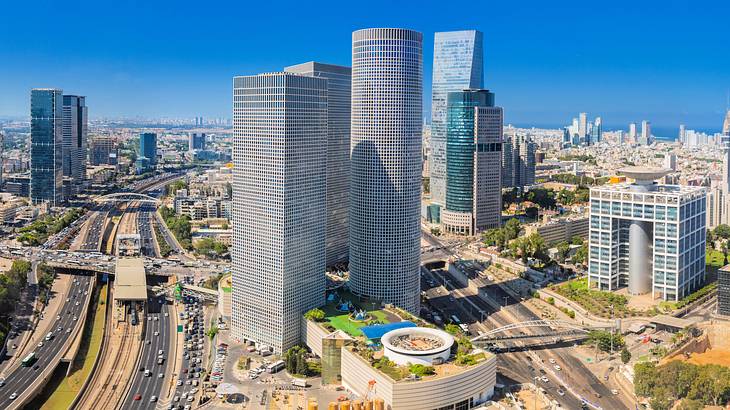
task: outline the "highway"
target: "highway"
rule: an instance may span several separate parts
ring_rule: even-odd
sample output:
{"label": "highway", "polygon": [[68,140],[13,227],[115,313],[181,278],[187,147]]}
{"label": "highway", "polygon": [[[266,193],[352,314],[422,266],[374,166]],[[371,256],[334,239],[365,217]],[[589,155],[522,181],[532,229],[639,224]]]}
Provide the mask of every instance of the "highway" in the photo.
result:
{"label": "highway", "polygon": [[[630,408],[617,396],[612,395],[610,388],[605,385],[577,358],[573,347],[552,347],[541,350],[536,354],[547,363],[552,358],[563,370],[554,372],[563,380],[559,380],[551,374],[547,372],[548,383],[539,382],[538,385],[546,390],[551,397],[559,402],[564,408],[581,408],[581,400],[573,396],[568,392],[561,396],[557,391],[563,383],[568,384],[579,393],[580,397],[604,409],[621,409]],[[434,306],[445,313],[444,321],[448,324],[448,316],[455,313],[466,323],[473,321],[479,323],[470,325],[473,335],[482,329],[479,325],[492,329],[513,323],[541,319],[495,283],[487,286],[487,295],[500,305],[507,305],[501,310],[497,311],[478,296],[464,293],[464,289],[455,289],[456,298],[444,292],[432,300]],[[534,377],[543,376],[538,365],[534,366],[527,352],[514,351],[497,354],[499,368],[508,370],[502,374],[518,382],[534,382]],[[439,275],[433,274],[421,281],[422,289],[433,295],[429,283],[444,284],[445,280],[449,285],[449,290],[460,287],[451,274],[445,272]],[[424,232],[424,238],[432,245],[438,247],[440,242],[428,233]],[[485,312],[485,321],[481,323],[481,311]],[[532,328],[532,332],[539,332],[541,328]],[[546,364],[552,370],[553,364]],[[474,320],[463,320],[470,317]]]}
{"label": "highway", "polygon": [[[171,376],[167,370],[173,365],[169,362],[176,359],[169,356],[172,336],[173,337],[169,315],[174,314],[174,310],[169,306],[170,302],[163,297],[149,298],[146,304],[146,326],[140,359],[132,379],[128,393],[120,409],[125,410],[147,409],[152,410],[156,407],[156,402],[150,402],[151,396],[157,396],[158,400],[163,387],[167,385]],[[161,365],[157,365],[158,351],[162,349],[165,362]],[[150,376],[146,378],[142,369],[150,369]],[[133,399],[139,394],[142,400],[137,401]],[[164,378],[158,377],[161,372]],[[158,301],[163,301],[162,305]]]}
{"label": "highway", "polygon": [[84,242],[81,246],[81,251],[99,251],[99,247],[102,239],[104,225],[108,217],[108,214],[112,206],[108,204],[104,204],[96,211],[94,211],[87,224],[86,228],[86,237],[84,238]]}
{"label": "highway", "polygon": [[[189,337],[193,347],[178,353],[182,356],[181,363],[180,372],[178,376],[178,380],[182,380],[182,385],[176,387],[173,397],[181,397],[179,402],[172,402],[176,405],[185,405],[187,396],[196,396],[191,391],[196,387],[192,385],[192,380],[200,380],[195,374],[194,369],[199,371],[203,364],[197,363],[193,363],[193,359],[201,359],[204,354],[203,349],[199,349],[197,345],[205,338],[204,334],[198,333],[193,329],[188,328],[184,333],[186,339]],[[200,329],[204,329],[204,321],[202,311],[202,300],[192,296],[186,296],[184,300],[185,311],[193,318],[193,323],[196,323]],[[199,303],[201,313],[194,313],[193,303]],[[200,385],[195,391],[200,390]]]}
{"label": "highway", "polygon": [[141,251],[142,255],[150,257],[158,257],[154,244],[154,240],[153,238],[154,234],[151,223],[152,216],[156,211],[155,204],[141,203],[138,205],[137,230],[141,238]]}
{"label": "highway", "polygon": [[[93,277],[77,275],[78,282],[71,285],[70,294],[60,296],[68,299],[59,310],[60,319],[53,324],[53,338],[49,341],[43,341],[43,346],[35,348],[37,360],[31,367],[16,366],[5,378],[5,385],[0,388],[0,408],[5,409],[19,408],[28,398],[30,392],[29,387],[33,386],[33,382],[45,371],[50,371],[50,367],[54,367],[65,352],[66,342],[72,337],[77,337],[82,325],[78,319],[88,304],[92,293],[91,285]],[[12,394],[19,396],[14,400],[9,399]],[[71,328],[71,332],[66,331]]]}

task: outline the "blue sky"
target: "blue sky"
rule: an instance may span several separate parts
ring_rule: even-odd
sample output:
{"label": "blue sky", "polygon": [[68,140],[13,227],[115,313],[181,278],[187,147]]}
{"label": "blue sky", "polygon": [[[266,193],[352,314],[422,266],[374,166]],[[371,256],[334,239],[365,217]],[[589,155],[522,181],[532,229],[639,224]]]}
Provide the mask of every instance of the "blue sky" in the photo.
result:
{"label": "blue sky", "polygon": [[602,116],[610,128],[647,118],[658,127],[672,127],[683,121],[689,127],[719,129],[730,83],[730,33],[728,29],[729,1],[519,1],[296,1],[249,2],[245,1],[71,1],[5,1],[0,29],[0,115],[28,115],[29,88],[51,86],[87,96],[91,116],[193,117],[230,117],[232,76],[279,70],[287,65],[313,60],[350,65],[351,32],[358,28],[384,26],[412,28],[424,32],[424,114],[429,112],[433,32],[477,28],[485,33],[485,85],[496,92],[498,103],[504,107],[507,122],[523,125],[566,125],[580,111]]}

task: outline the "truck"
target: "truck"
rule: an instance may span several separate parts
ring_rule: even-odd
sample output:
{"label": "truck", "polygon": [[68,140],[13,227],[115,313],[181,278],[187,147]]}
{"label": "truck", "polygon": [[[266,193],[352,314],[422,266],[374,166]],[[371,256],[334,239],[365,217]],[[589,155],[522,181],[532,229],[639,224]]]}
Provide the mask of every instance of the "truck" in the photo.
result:
{"label": "truck", "polygon": [[295,378],[293,379],[292,380],[292,385],[296,387],[306,388],[307,386],[306,380],[305,379]]}

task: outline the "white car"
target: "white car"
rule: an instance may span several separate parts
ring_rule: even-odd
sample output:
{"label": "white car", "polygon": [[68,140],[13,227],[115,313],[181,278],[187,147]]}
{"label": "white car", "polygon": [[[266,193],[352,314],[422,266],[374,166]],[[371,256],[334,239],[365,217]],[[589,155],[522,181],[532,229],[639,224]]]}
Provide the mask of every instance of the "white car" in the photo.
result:
{"label": "white car", "polygon": [[557,361],[553,358],[549,358],[549,362],[552,364],[555,364],[556,362]]}
{"label": "white car", "polygon": [[545,376],[542,376],[540,379],[542,382],[546,383],[550,380]]}
{"label": "white car", "polygon": [[154,336],[159,336],[159,331],[155,331],[154,334]]}
{"label": "white car", "polygon": [[560,371],[561,371],[561,367],[559,365],[555,365],[554,368],[555,370]]}
{"label": "white car", "polygon": [[17,398],[17,393],[12,393],[9,398],[11,400],[13,400]]}

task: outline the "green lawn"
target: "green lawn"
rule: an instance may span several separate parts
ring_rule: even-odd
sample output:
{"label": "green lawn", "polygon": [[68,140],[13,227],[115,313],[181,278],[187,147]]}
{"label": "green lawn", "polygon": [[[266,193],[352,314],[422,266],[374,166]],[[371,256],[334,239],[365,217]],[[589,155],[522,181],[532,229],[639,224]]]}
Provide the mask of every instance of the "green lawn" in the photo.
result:
{"label": "green lawn", "polygon": [[[354,337],[362,336],[363,334],[360,328],[371,323],[350,321],[349,314],[340,312],[336,310],[336,302],[330,302],[322,308],[325,313],[325,322],[337,329],[341,330]],[[369,313],[373,321],[377,321],[383,323],[391,323],[394,319],[390,318],[388,314],[372,305],[369,310],[367,306],[359,304],[357,297],[347,292],[342,291],[340,294],[343,300],[349,300],[356,305],[358,309],[363,308]]]}
{"label": "green lawn", "polygon": [[724,266],[724,256],[722,252],[717,250],[712,249],[708,249],[706,256],[706,269],[710,272],[714,272],[718,269]]}
{"label": "green lawn", "polygon": [[67,409],[78,393],[90,373],[99,351],[103,335],[104,324],[106,319],[105,314],[106,305],[107,285],[105,284],[100,289],[100,294],[99,301],[104,303],[97,303],[96,309],[94,313],[93,324],[90,329],[85,329],[84,336],[88,336],[88,344],[82,342],[76,359],[72,365],[75,368],[70,375],[62,380],[56,389],[47,399],[41,408],[42,410]]}

